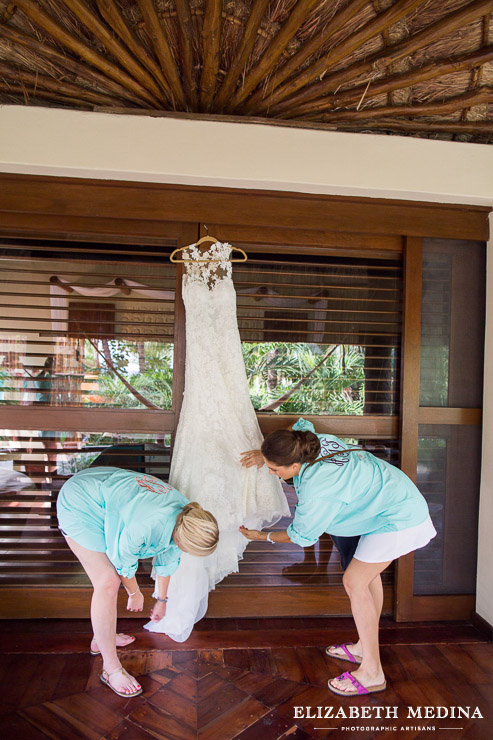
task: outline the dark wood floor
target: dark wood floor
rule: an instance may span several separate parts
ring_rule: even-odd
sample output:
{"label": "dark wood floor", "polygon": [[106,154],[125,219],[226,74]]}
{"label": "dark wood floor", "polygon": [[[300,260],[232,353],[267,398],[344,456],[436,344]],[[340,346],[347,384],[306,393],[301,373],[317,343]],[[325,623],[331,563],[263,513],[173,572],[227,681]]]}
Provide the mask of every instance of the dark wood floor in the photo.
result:
{"label": "dark wood floor", "polygon": [[[310,738],[332,738],[416,740],[432,735],[439,740],[490,740],[493,736],[493,647],[470,624],[454,623],[398,625],[387,619],[382,622],[382,655],[389,686],[387,692],[361,698],[340,698],[327,691],[327,679],[348,669],[351,665],[325,656],[324,645],[353,638],[351,619],[287,619],[203,620],[185,644],[172,643],[167,637],[143,632],[138,620],[122,620],[118,628],[138,635],[134,645],[121,651],[123,665],[138,677],[145,691],[139,698],[121,699],[100,683],[101,659],[89,656],[90,623],[82,620],[7,622],[0,623],[0,740],[254,740],[300,740]],[[408,707],[426,707],[478,707],[484,718],[408,718]],[[326,719],[296,718],[294,707],[342,707],[349,718]],[[350,707],[368,708],[370,718],[349,719]],[[375,712],[397,707],[398,719],[375,718]]]}

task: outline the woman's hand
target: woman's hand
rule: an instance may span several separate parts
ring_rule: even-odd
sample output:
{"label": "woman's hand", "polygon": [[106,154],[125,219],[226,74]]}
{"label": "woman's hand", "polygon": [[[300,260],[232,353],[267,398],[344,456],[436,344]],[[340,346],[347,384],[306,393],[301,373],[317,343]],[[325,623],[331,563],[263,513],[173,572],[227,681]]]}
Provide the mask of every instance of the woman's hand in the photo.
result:
{"label": "woman's hand", "polygon": [[246,451],[241,453],[242,456],[240,461],[242,466],[249,468],[256,465],[259,470],[264,464],[264,459],[260,449],[255,450]]}
{"label": "woman's hand", "polygon": [[[288,534],[287,530],[277,530],[263,531],[247,529],[246,527],[240,525],[239,530],[241,534],[250,540],[263,541],[267,541],[267,536],[270,535],[271,539],[269,540],[272,544],[285,543],[290,543],[292,542]],[[273,535],[275,535],[275,539],[272,539]]]}
{"label": "woman's hand", "polygon": [[250,540],[261,540],[265,541],[266,537],[265,533],[257,530],[250,530],[243,526],[240,526],[239,530],[241,534]]}
{"label": "woman's hand", "polygon": [[155,622],[159,622],[165,615],[166,611],[166,602],[161,601],[157,601],[152,608],[150,614],[150,619]]}
{"label": "woman's hand", "polygon": [[144,597],[141,591],[139,590],[133,595],[128,597],[127,610],[134,612],[141,611],[143,610],[144,601]]}

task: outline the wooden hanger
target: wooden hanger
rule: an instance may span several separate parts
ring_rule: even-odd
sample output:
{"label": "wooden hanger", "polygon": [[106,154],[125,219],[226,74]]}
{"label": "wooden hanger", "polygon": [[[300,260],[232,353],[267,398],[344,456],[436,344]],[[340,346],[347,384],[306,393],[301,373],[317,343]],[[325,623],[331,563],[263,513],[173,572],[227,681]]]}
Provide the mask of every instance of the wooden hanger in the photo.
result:
{"label": "wooden hanger", "polygon": [[[194,245],[190,244],[180,248],[175,249],[170,256],[170,261],[177,263],[200,263],[223,262],[226,260],[212,259],[195,260],[174,259],[175,254],[186,250],[192,246],[198,246],[204,242],[217,243],[217,239],[211,236],[206,235],[197,241]],[[231,247],[232,251],[238,251],[243,255],[243,259],[230,259],[225,261],[232,262],[242,262],[247,261],[248,258],[246,254],[242,249],[235,247]]]}

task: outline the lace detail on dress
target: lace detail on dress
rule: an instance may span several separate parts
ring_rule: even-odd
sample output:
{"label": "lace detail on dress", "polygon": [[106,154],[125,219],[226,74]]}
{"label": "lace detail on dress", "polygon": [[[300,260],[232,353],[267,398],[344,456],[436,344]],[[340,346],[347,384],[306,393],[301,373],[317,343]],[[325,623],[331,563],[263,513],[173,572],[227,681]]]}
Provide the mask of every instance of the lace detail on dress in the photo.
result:
{"label": "lace detail on dress", "polygon": [[[184,285],[189,285],[190,283],[197,282],[207,285],[212,289],[219,281],[232,277],[232,265],[229,258],[232,247],[229,243],[215,242],[211,246],[206,252],[202,251],[194,244],[190,245],[187,251],[183,252],[182,257],[186,266],[186,273],[184,277]],[[215,260],[210,262],[203,262],[203,260]]]}

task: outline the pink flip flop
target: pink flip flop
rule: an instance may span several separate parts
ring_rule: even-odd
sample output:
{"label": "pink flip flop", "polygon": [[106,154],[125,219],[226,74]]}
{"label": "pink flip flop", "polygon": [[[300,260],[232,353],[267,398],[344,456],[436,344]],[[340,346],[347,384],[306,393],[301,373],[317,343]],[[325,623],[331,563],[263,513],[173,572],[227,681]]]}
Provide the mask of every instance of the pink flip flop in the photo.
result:
{"label": "pink flip flop", "polygon": [[[350,645],[354,645],[354,642],[348,642],[341,644],[328,646],[325,651],[328,656],[336,659],[348,661],[353,663],[360,664],[362,660],[361,656],[356,656],[351,653],[346,647]],[[329,651],[337,648],[340,648],[344,651],[345,655],[338,655]]]}
{"label": "pink flip flop", "polygon": [[[363,686],[350,672],[344,672],[343,674],[328,681],[328,688],[334,693],[340,696],[360,696],[383,691],[387,689],[386,680],[381,684],[367,687]],[[355,688],[349,691],[340,690],[333,686],[332,681],[337,680],[343,680],[348,678],[352,683]]]}

